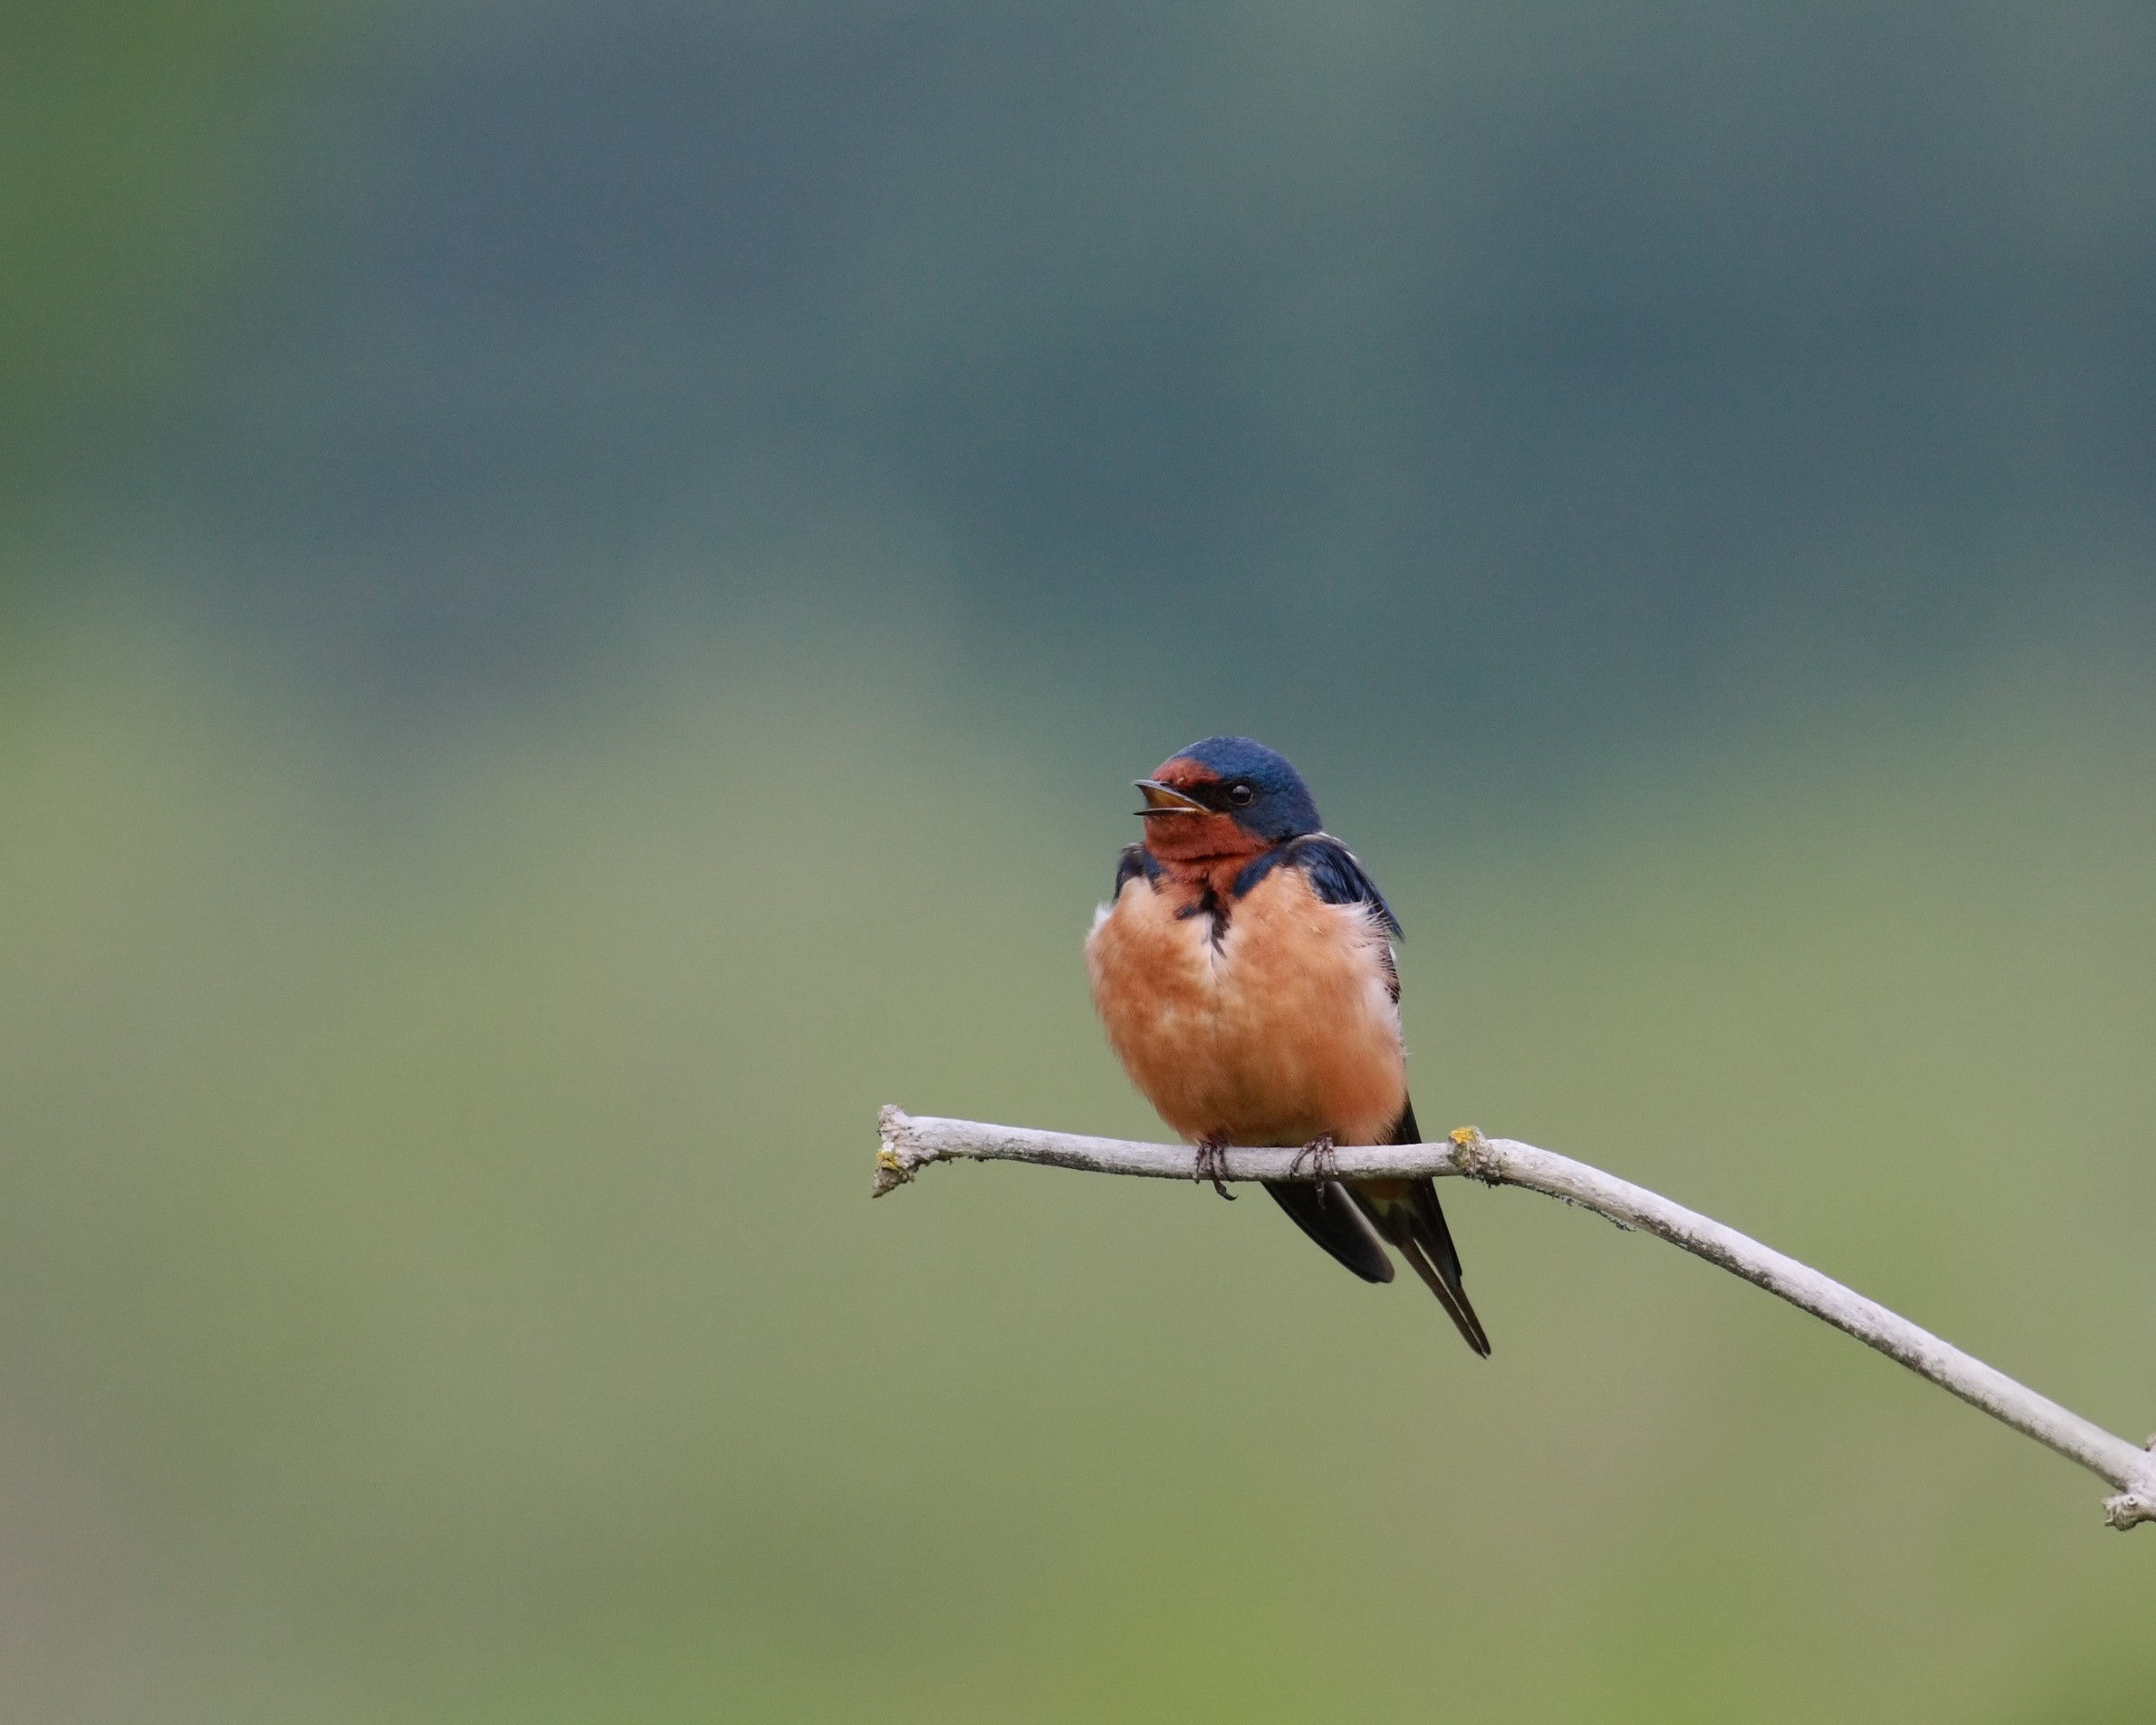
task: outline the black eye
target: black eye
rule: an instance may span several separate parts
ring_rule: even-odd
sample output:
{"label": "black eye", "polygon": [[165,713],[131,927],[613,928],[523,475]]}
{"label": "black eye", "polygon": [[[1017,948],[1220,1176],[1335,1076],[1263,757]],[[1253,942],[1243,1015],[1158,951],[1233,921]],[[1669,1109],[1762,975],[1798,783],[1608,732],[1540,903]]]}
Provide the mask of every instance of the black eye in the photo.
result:
{"label": "black eye", "polygon": [[1256,794],[1254,788],[1247,782],[1239,781],[1229,785],[1225,793],[1228,801],[1236,808],[1247,807],[1254,801]]}

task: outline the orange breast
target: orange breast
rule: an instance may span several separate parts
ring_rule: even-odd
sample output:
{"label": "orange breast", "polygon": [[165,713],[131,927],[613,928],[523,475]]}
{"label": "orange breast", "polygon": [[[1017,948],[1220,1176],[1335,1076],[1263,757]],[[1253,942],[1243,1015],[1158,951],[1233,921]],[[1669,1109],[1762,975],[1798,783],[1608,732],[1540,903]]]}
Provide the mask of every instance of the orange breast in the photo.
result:
{"label": "orange breast", "polygon": [[1300,1144],[1328,1131],[1342,1144],[1378,1142],[1392,1128],[1404,1106],[1407,1090],[1399,1016],[1388,988],[1384,933],[1362,905],[1328,905],[1315,897],[1300,871],[1280,866],[1233,905],[1218,942],[1208,916],[1176,917],[1174,898],[1137,877],[1099,916],[1085,948],[1094,1001],[1125,1069],[1173,1130],[1191,1140],[1214,1133],[1249,1146]]}

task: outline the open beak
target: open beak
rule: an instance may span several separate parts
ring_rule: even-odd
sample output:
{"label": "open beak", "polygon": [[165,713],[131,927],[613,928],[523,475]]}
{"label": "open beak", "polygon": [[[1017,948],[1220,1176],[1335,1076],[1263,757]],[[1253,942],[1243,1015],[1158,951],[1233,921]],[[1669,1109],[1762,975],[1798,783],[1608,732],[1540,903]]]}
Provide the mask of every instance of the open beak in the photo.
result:
{"label": "open beak", "polygon": [[1147,807],[1135,812],[1142,817],[1175,814],[1203,814],[1212,812],[1202,804],[1157,780],[1141,779],[1133,783],[1144,796]]}

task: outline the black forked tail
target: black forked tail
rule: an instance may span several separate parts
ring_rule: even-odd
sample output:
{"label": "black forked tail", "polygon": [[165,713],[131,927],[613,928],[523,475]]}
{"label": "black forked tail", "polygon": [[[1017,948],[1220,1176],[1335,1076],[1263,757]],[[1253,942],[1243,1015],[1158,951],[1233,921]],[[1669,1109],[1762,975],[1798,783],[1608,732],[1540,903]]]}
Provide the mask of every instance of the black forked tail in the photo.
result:
{"label": "black forked tail", "polygon": [[[1490,1343],[1464,1290],[1462,1266],[1431,1181],[1426,1179],[1359,1182],[1348,1190],[1381,1234],[1399,1250],[1440,1302],[1471,1349],[1484,1358],[1491,1354]],[[1409,1145],[1422,1141],[1410,1101],[1406,1104],[1388,1142]]]}
{"label": "black forked tail", "polygon": [[1431,1181],[1418,1182],[1406,1208],[1407,1225],[1391,1237],[1448,1313],[1469,1346],[1481,1358],[1490,1357],[1490,1343],[1464,1290],[1457,1257]]}
{"label": "black forked tail", "polygon": [[[1431,1181],[1426,1179],[1340,1182],[1267,1184],[1265,1189],[1306,1234],[1349,1270],[1370,1282],[1391,1282],[1396,1270],[1381,1241],[1398,1249],[1443,1305],[1471,1348],[1480,1357],[1489,1357],[1491,1345],[1464,1291],[1461,1263]],[[1407,1103],[1387,1142],[1398,1145],[1421,1142],[1411,1103]]]}

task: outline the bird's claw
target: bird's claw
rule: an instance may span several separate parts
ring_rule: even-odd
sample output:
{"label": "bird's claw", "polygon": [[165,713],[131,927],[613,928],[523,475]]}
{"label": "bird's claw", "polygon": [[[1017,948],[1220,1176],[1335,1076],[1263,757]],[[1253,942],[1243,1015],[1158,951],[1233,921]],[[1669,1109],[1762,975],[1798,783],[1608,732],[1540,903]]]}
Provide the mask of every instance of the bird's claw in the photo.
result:
{"label": "bird's claw", "polygon": [[1210,1178],[1215,1192],[1224,1199],[1233,1202],[1235,1195],[1227,1190],[1223,1180],[1226,1166],[1224,1154],[1229,1143],[1225,1138],[1209,1136],[1197,1141],[1195,1151],[1193,1182]]}
{"label": "bird's claw", "polygon": [[1321,1133],[1303,1146],[1290,1163],[1290,1175],[1300,1174],[1306,1161],[1312,1162],[1320,1187],[1319,1196],[1321,1204],[1325,1199],[1325,1183],[1337,1180],[1338,1172],[1334,1139],[1330,1133]]}

